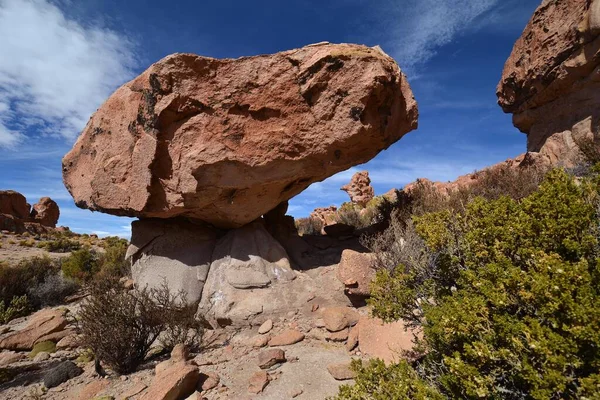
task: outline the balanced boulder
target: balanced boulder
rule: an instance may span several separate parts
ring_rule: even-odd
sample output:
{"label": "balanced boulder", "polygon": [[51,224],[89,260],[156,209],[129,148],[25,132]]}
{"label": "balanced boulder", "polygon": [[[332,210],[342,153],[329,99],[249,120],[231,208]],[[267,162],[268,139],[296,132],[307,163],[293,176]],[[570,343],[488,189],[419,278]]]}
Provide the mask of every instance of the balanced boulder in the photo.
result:
{"label": "balanced boulder", "polygon": [[522,35],[517,41],[505,66],[497,91],[500,106],[508,113],[512,113],[515,126],[528,135],[528,151],[541,153],[551,162],[569,166],[577,163],[600,133],[597,121],[600,117],[600,34],[600,0],[571,0],[567,1],[545,1],[538,7]]}
{"label": "balanced boulder", "polygon": [[64,182],[79,207],[125,216],[169,218],[179,216],[207,222],[219,228],[236,228],[252,222],[309,186],[351,166],[366,162],[417,127],[417,106],[407,80],[394,60],[380,49],[356,45],[321,43],[275,54],[235,59],[215,59],[189,54],[173,54],[152,65],[141,75],[117,90],[91,118],[74,147],[63,159]]}
{"label": "balanced boulder", "polygon": [[365,207],[374,197],[374,189],[370,184],[371,182],[368,171],[363,171],[354,174],[351,179],[350,183],[342,187],[341,190],[346,192],[350,196],[351,202],[359,205]]}

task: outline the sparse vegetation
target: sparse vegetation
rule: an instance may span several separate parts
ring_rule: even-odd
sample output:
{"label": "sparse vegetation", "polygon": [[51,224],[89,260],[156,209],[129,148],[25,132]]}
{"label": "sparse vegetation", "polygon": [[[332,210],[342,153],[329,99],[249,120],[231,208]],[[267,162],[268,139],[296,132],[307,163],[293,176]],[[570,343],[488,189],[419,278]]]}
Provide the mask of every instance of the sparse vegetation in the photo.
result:
{"label": "sparse vegetation", "polygon": [[298,231],[300,235],[320,235],[323,227],[322,221],[316,218],[309,217],[307,218],[300,218],[295,220],[295,224]]}
{"label": "sparse vegetation", "polygon": [[34,345],[33,349],[31,351],[28,355],[29,358],[33,359],[37,354],[41,352],[54,353],[56,350],[56,345],[54,342],[50,341],[43,341]]}
{"label": "sparse vegetation", "polygon": [[19,296],[21,297],[14,296],[11,300],[8,306],[6,306],[4,300],[0,301],[0,324],[5,324],[13,319],[27,315],[29,313],[30,305],[28,301],[27,296]]}
{"label": "sparse vegetation", "polygon": [[171,328],[171,324],[176,320],[178,330],[171,333],[170,339],[183,340],[182,327],[191,326],[195,323],[185,319],[194,317],[184,310],[179,303],[180,297],[171,295],[166,285],[158,289],[124,290],[115,278],[94,282],[89,300],[84,303],[79,314],[79,325],[84,346],[90,348],[101,362],[105,363],[118,373],[128,373],[134,371],[144,359],[154,341],[159,337],[160,333]]}
{"label": "sparse vegetation", "polygon": [[79,241],[61,237],[60,238],[53,240],[40,243],[40,248],[44,248],[46,251],[56,253],[66,253],[75,251],[80,249],[81,245]]}

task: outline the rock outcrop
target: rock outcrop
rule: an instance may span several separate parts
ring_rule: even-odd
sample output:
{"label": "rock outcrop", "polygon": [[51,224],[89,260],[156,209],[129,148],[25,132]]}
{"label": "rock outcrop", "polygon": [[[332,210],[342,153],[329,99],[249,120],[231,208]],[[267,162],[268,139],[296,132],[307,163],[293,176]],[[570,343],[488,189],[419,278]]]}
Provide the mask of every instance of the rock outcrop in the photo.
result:
{"label": "rock outcrop", "polygon": [[15,191],[10,190],[0,191],[0,230],[7,230],[11,232],[18,233],[29,232],[33,234],[37,234],[46,232],[48,228],[55,228],[60,214],[58,204],[48,197],[44,197],[32,207],[27,202],[25,196]]}
{"label": "rock outcrop", "polygon": [[29,219],[30,211],[30,206],[27,202],[25,196],[15,191],[9,190],[4,191],[0,191],[0,214],[5,214],[10,215],[18,219],[25,220]]}
{"label": "rock outcrop", "polygon": [[519,39],[506,63],[497,91],[500,106],[508,113],[512,113],[515,126],[528,135],[528,151],[539,152],[551,162],[570,166],[576,164],[591,143],[599,141],[600,97],[600,0],[572,0],[566,1],[546,0],[536,11]]}
{"label": "rock outcrop", "polygon": [[351,202],[359,205],[365,207],[375,196],[373,187],[370,184],[371,182],[368,171],[363,171],[354,174],[351,179],[350,183],[346,185],[340,189],[344,191],[350,196]]}
{"label": "rock outcrop", "polygon": [[42,197],[38,203],[34,204],[31,211],[30,218],[32,222],[36,222],[44,226],[48,227],[55,228],[59,218],[60,214],[58,205],[55,201],[48,197]]}
{"label": "rock outcrop", "polygon": [[417,126],[417,106],[407,81],[394,60],[379,49],[356,45],[322,43],[271,55],[220,60],[189,54],[173,54],[154,64],[138,77],[118,89],[92,117],[74,147],[63,159],[63,180],[79,207],[125,216],[169,218],[179,216],[206,222],[221,228],[238,228],[255,220],[316,182],[355,165],[366,162]]}

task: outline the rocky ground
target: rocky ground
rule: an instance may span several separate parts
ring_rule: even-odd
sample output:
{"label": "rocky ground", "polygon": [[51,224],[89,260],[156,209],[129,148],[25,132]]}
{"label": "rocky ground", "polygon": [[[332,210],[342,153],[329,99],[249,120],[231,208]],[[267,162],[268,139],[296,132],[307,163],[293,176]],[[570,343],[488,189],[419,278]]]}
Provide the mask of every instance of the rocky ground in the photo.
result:
{"label": "rocky ground", "polygon": [[[61,307],[43,310],[31,316],[12,321],[8,325],[0,327],[0,349],[0,370],[4,376],[11,374],[14,378],[0,386],[0,399],[40,398],[47,399],[159,399],[167,386],[177,386],[186,381],[164,376],[189,369],[200,373],[194,398],[219,399],[323,399],[336,393],[339,385],[351,382],[352,374],[347,368],[352,358],[365,359],[375,356],[390,360],[397,358],[402,350],[410,348],[412,335],[404,330],[401,324],[385,325],[371,318],[367,307],[355,308],[344,294],[344,286],[337,277],[337,264],[303,271],[298,278],[286,285],[297,285],[303,290],[309,289],[300,307],[275,315],[257,315],[248,326],[230,327],[206,331],[202,353],[190,355],[189,360],[177,364],[176,355],[160,354],[150,356],[145,364],[135,373],[125,376],[119,376],[110,373],[103,379],[94,372],[94,362],[85,356],[85,349],[77,347],[76,335],[72,331],[63,315],[66,310],[75,314],[83,298]],[[81,369],[76,376],[48,389],[43,389],[48,375],[68,359]],[[31,344],[49,339],[58,342],[56,351],[29,358]],[[298,288],[286,287],[292,293],[298,292]],[[173,362],[177,367],[168,369]],[[17,341],[26,344],[14,345]]]}

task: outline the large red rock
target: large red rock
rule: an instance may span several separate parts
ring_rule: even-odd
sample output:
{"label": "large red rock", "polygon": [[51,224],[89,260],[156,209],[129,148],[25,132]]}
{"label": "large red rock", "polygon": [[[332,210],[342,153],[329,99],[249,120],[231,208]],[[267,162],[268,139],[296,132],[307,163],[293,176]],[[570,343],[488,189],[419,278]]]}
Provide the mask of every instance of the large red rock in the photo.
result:
{"label": "large red rock", "polygon": [[570,0],[566,1],[546,0],[538,7],[522,35],[517,41],[505,66],[497,91],[499,103],[505,112],[512,113],[515,126],[528,135],[528,151],[540,152],[552,162],[571,165],[581,159],[581,148],[592,139],[598,139],[600,111],[598,105],[600,101],[600,0]]}
{"label": "large red rock", "polygon": [[219,227],[232,228],[247,224],[304,190],[311,184],[352,166],[366,162],[417,127],[417,106],[407,80],[394,60],[379,49],[356,45],[322,43],[275,54],[235,59],[215,59],[189,54],[173,54],[155,63],[138,77],[118,89],[91,118],[74,147],[63,159],[63,180],[79,207],[120,215],[165,218],[180,216],[205,221]]}
{"label": "large red rock", "polygon": [[0,214],[5,214],[10,215],[18,219],[25,220],[29,218],[30,210],[30,206],[27,202],[25,197],[20,193],[10,190],[6,190],[4,191],[0,191]]}
{"label": "large red rock", "polygon": [[33,205],[31,212],[31,220],[45,226],[55,228],[58,221],[60,214],[58,205],[55,201],[48,197],[42,197],[39,202]]}
{"label": "large red rock", "polygon": [[31,350],[36,342],[45,336],[59,332],[64,331],[68,323],[63,311],[52,309],[43,309],[32,316],[27,326],[20,330],[5,336],[0,342],[0,349],[17,350]]}
{"label": "large red rock", "polygon": [[351,179],[350,183],[340,189],[344,191],[350,196],[351,202],[365,207],[369,201],[374,198],[374,189],[370,184],[371,182],[368,171],[363,171],[354,174]]}

